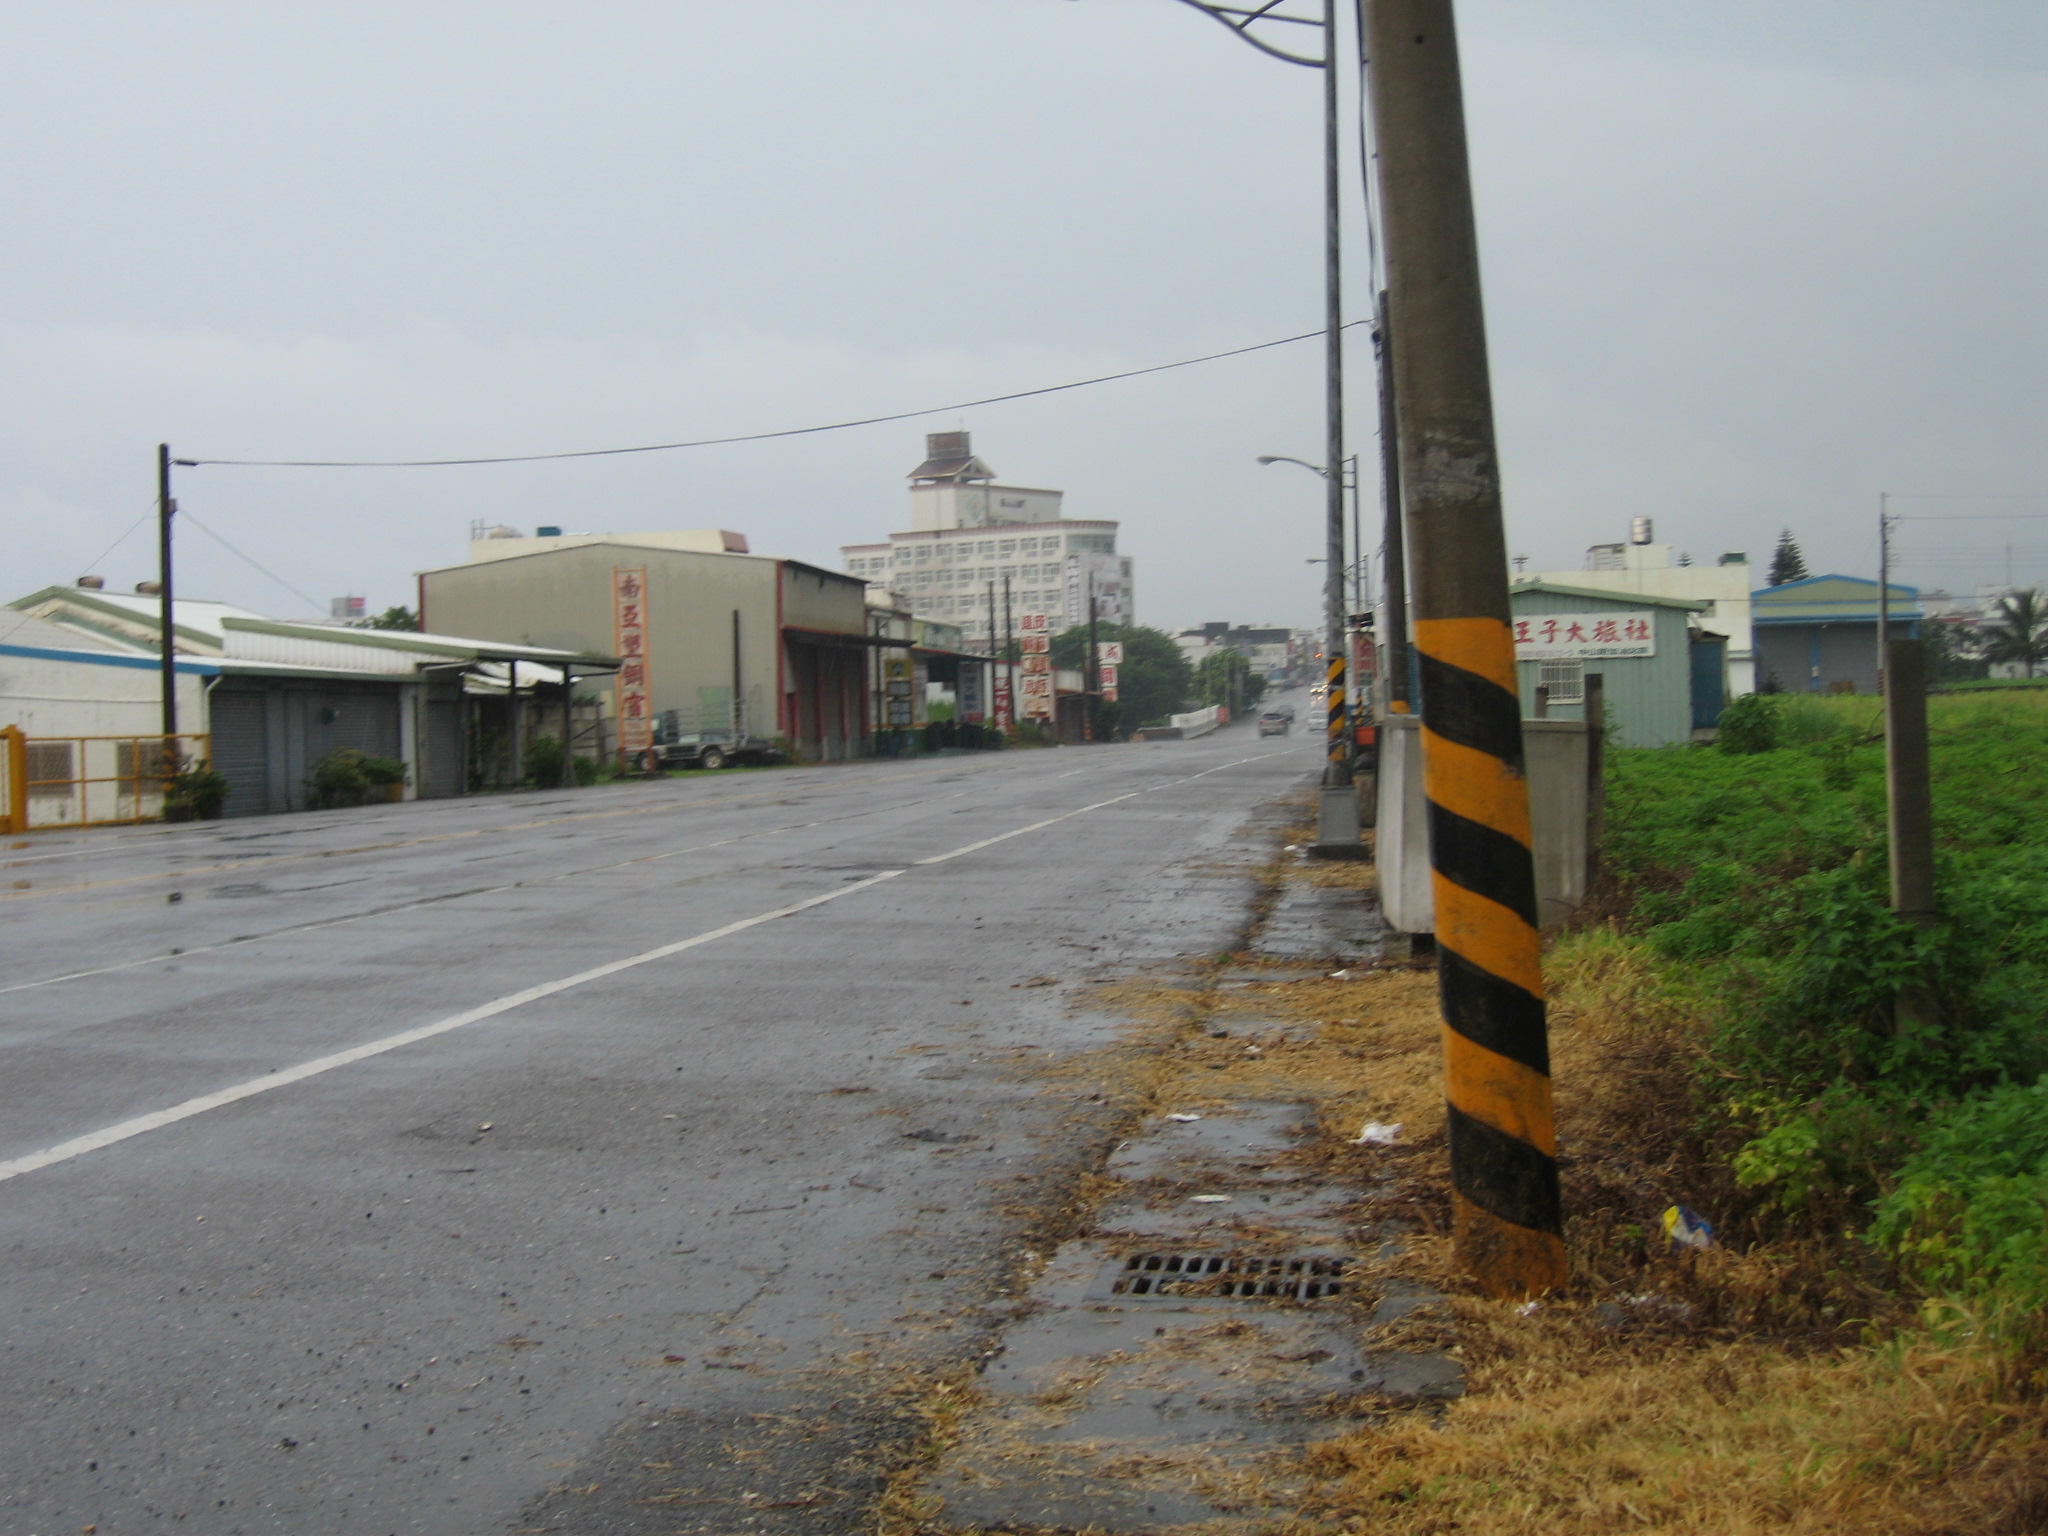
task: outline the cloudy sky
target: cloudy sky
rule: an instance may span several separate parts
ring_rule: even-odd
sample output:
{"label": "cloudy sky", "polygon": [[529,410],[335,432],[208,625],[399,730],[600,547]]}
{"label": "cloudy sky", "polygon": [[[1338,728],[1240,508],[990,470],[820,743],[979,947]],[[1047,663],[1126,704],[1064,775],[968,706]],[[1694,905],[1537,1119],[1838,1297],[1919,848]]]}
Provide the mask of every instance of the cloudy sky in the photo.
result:
{"label": "cloudy sky", "polygon": [[[1286,337],[1320,324],[1318,77],[1257,55],[1173,0],[498,0],[377,3],[7,0],[0,21],[0,562],[8,597],[94,569],[122,588],[152,572],[147,527],[101,554],[151,509],[156,442],[205,458],[393,458],[541,452],[774,430],[955,402]],[[2048,511],[2048,8],[2035,0],[1464,0],[1460,12],[1512,547],[1536,568],[1569,568],[1640,513],[1697,559],[1745,549],[1758,562],[1790,524],[1814,568],[1874,574],[1877,494],[1922,517]],[[489,470],[185,470],[180,588],[290,616],[344,592],[409,602],[415,570],[460,561],[471,520],[603,530],[725,526],[760,550],[836,565],[838,547],[895,529],[923,431],[963,425],[1006,480],[1066,489],[1071,515],[1121,518],[1145,622],[1316,622],[1319,482],[1256,454],[1320,455],[1320,353],[1312,342],[1124,383],[902,423],[743,446]],[[1911,522],[1902,579],[1952,586],[2048,572],[2048,520]],[[1354,349],[1356,446],[1372,454],[1369,359]],[[1351,311],[1369,307],[1362,221],[1352,221]]]}

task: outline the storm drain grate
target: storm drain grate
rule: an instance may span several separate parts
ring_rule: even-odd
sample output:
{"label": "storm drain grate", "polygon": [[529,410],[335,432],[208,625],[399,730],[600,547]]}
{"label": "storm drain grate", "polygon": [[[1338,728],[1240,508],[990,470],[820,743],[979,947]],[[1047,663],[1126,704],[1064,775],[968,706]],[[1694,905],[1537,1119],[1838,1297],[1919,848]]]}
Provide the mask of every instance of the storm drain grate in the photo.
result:
{"label": "storm drain grate", "polygon": [[1106,1271],[1097,1294],[1108,1298],[1317,1300],[1342,1294],[1349,1258],[1321,1255],[1269,1258],[1213,1253],[1143,1253],[1131,1255]]}

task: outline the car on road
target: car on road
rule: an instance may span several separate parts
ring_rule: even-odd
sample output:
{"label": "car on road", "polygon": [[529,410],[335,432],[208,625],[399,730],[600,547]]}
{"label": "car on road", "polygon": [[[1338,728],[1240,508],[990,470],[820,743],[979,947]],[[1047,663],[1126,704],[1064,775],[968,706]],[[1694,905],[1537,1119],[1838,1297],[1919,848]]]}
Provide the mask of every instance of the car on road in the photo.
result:
{"label": "car on road", "polygon": [[1277,711],[1269,711],[1260,715],[1257,722],[1257,734],[1261,737],[1276,735],[1286,735],[1291,731],[1293,720],[1291,714],[1284,714]]}
{"label": "car on road", "polygon": [[766,766],[785,762],[785,755],[771,740],[726,730],[659,732],[654,748],[662,768],[715,770],[734,765]]}
{"label": "car on road", "polygon": [[1280,703],[1271,707],[1266,713],[1282,717],[1292,724],[1297,718],[1297,709],[1292,703]]}

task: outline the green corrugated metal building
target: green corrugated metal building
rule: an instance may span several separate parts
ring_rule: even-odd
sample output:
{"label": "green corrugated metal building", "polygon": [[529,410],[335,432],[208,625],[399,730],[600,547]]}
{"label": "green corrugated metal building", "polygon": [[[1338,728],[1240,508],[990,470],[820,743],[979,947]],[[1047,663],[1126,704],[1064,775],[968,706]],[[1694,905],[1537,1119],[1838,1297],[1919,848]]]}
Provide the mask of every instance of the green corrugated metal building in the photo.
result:
{"label": "green corrugated metal building", "polygon": [[1532,580],[1515,582],[1511,590],[1521,699],[1524,716],[1535,716],[1537,687],[1547,686],[1549,718],[1583,720],[1584,677],[1588,672],[1602,675],[1607,712],[1621,746],[1652,747],[1689,743],[1716,722],[1726,697],[1724,637],[1698,633],[1692,617],[1712,607],[1711,602],[1579,588]]}

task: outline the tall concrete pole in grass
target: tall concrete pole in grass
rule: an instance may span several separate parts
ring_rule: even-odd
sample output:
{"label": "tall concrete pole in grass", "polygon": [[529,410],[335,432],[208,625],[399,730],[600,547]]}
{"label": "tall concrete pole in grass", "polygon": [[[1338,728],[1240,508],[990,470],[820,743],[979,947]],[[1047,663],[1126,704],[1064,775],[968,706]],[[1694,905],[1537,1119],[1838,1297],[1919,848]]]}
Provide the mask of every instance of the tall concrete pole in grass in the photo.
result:
{"label": "tall concrete pole in grass", "polygon": [[1424,765],[1444,1035],[1455,1242],[1461,1262],[1486,1289],[1499,1296],[1531,1295],[1562,1284],[1566,1276],[1529,815],[1509,603],[1509,581],[1453,12],[1450,0],[1362,0],[1387,254],[1388,299],[1411,571],[1411,640],[1420,668]]}

